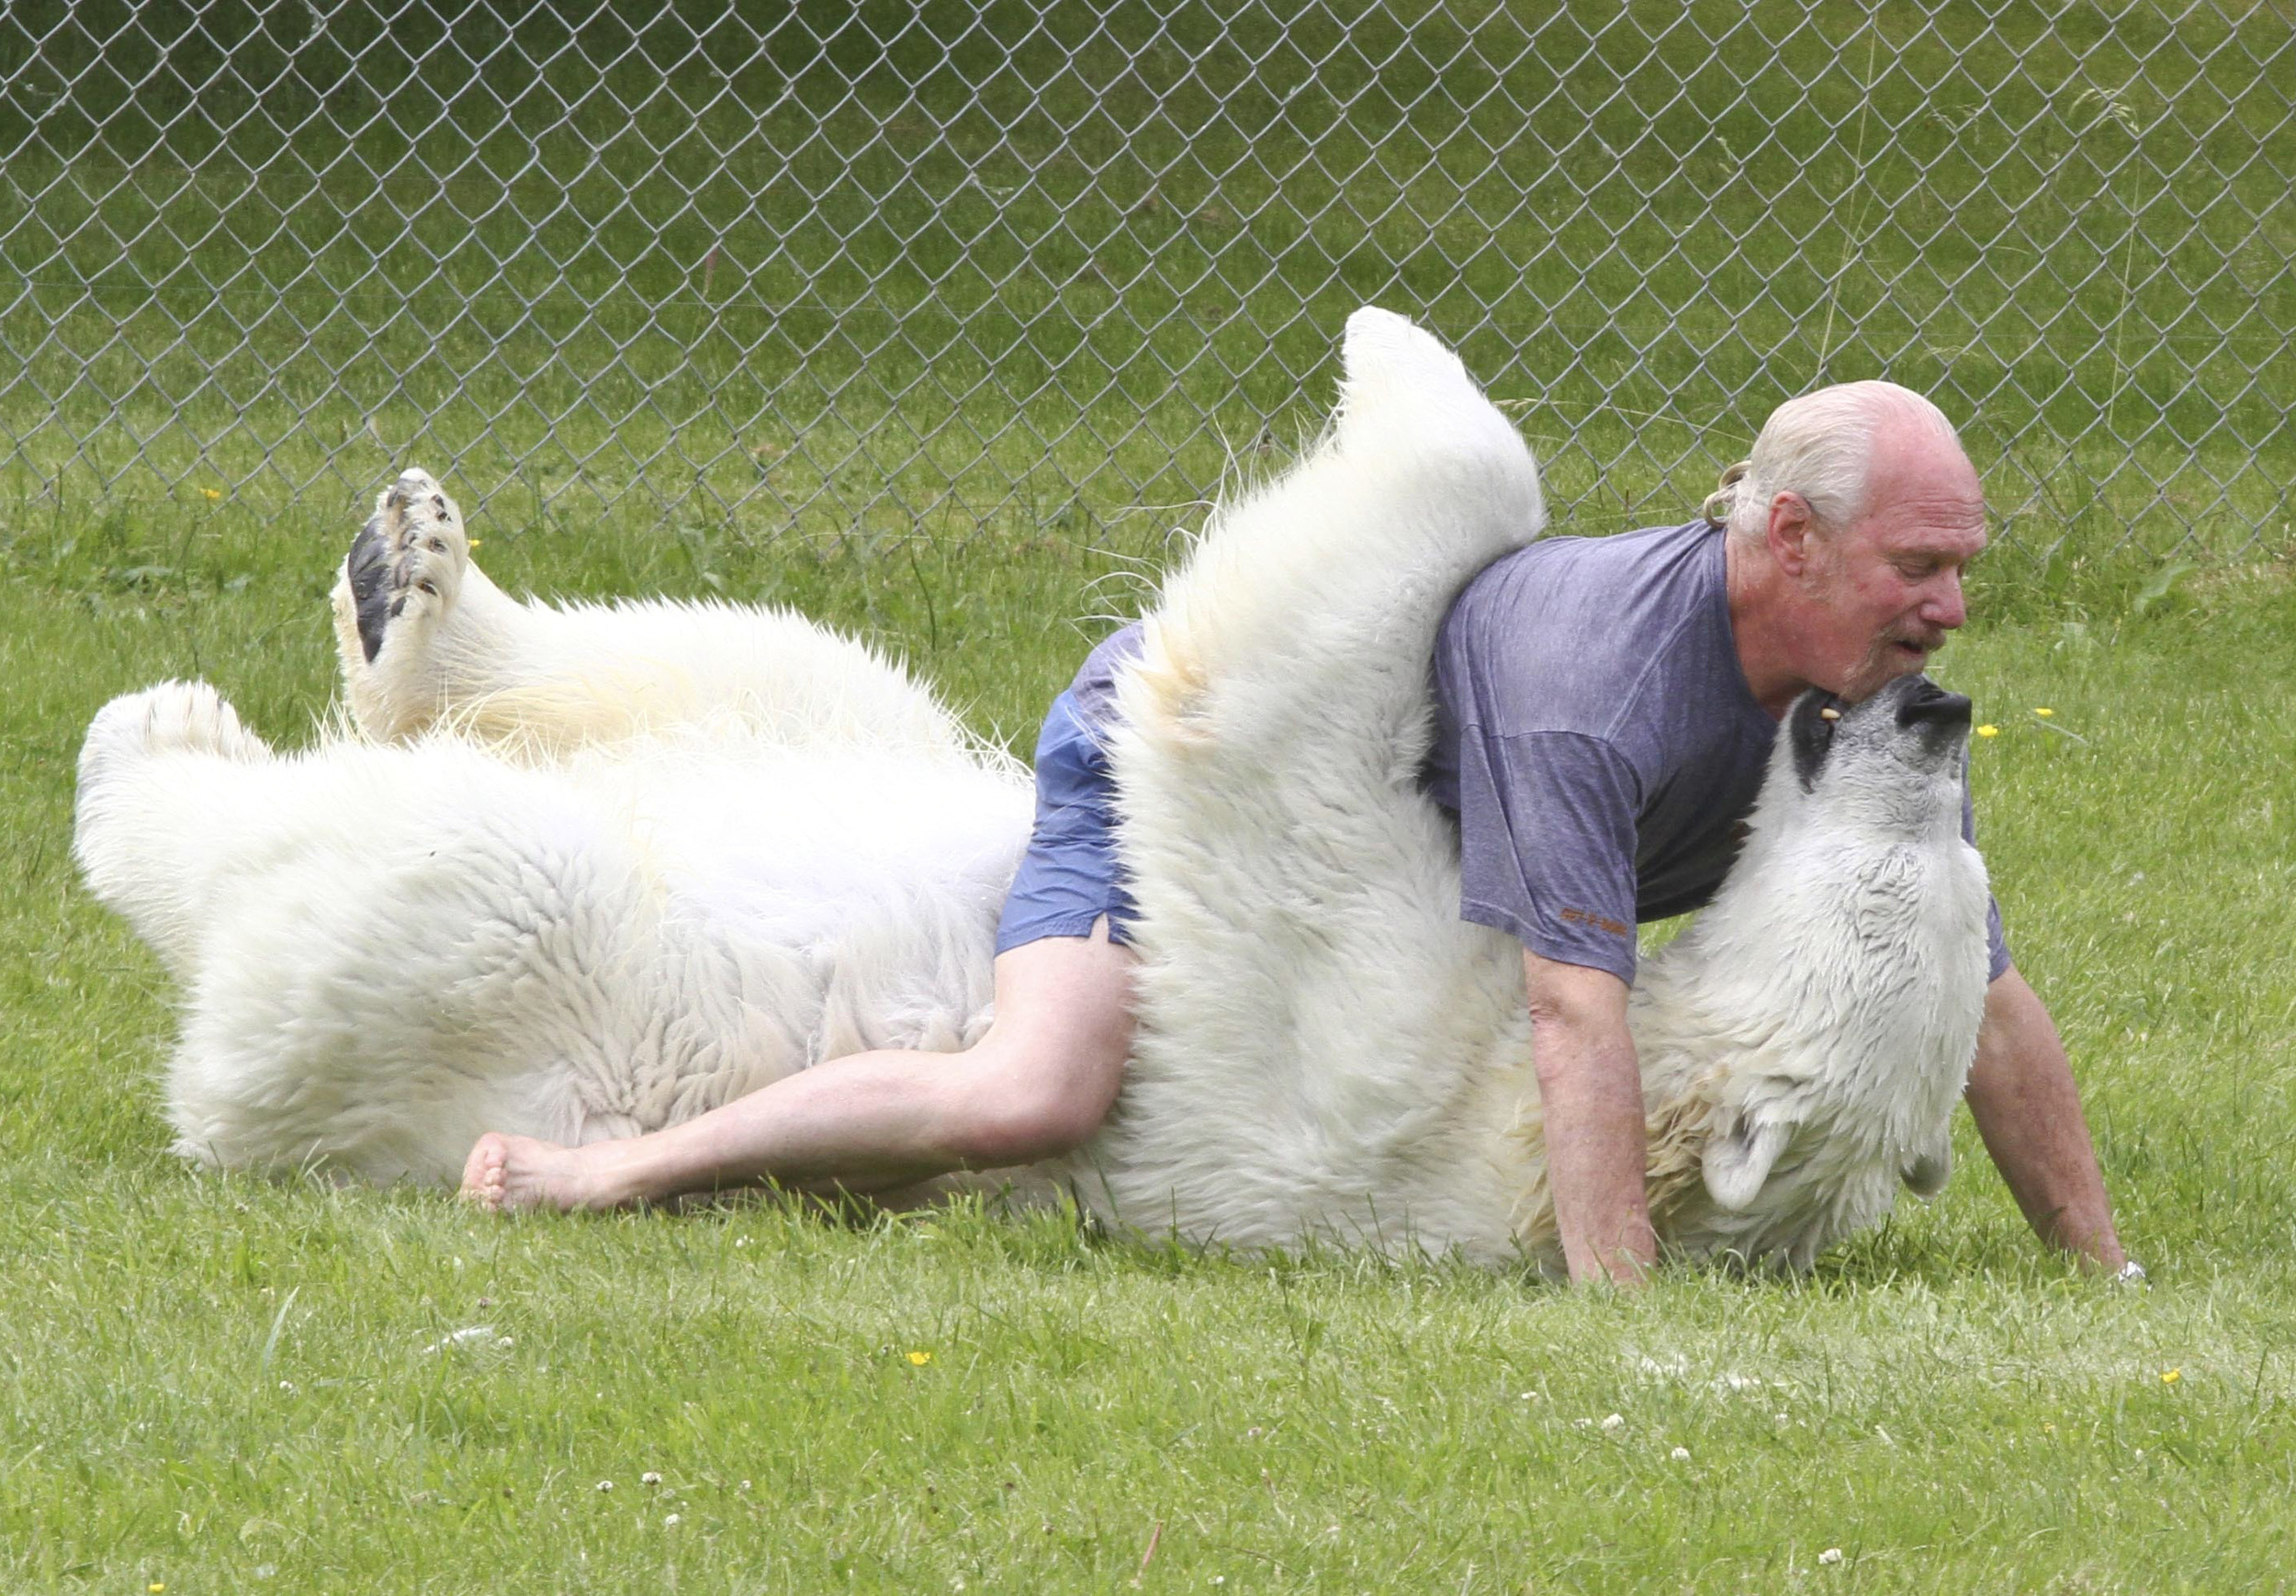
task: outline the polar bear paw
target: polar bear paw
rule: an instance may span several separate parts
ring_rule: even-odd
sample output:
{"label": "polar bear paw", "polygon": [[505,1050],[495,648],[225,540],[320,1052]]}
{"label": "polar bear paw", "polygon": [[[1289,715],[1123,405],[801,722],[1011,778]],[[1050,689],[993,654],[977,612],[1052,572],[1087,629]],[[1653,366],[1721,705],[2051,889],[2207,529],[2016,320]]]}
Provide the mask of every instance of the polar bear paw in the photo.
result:
{"label": "polar bear paw", "polygon": [[99,712],[86,738],[89,748],[107,755],[150,758],[174,752],[206,753],[234,759],[252,759],[268,756],[268,746],[243,727],[233,707],[205,681],[170,681],[113,700]]}
{"label": "polar bear paw", "polygon": [[470,559],[468,541],[460,510],[428,473],[414,467],[404,473],[378,497],[374,513],[355,537],[343,564],[343,578],[365,663],[373,665],[388,641],[426,639],[454,606]]}
{"label": "polar bear paw", "polygon": [[160,756],[181,751],[250,762],[270,757],[268,746],[242,726],[233,708],[205,682],[167,681],[144,691],[113,699],[96,716],[84,741],[79,761],[80,789],[84,801],[105,787],[108,779]]}

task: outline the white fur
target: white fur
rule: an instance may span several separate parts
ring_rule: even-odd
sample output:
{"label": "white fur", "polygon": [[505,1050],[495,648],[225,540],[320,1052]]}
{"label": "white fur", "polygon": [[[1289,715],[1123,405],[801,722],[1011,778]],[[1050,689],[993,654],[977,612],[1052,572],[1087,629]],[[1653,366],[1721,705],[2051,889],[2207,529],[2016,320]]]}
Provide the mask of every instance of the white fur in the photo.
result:
{"label": "white fur", "polygon": [[813,725],[801,701],[759,719],[723,713],[691,738],[669,732],[580,748],[539,768],[445,734],[394,747],[336,739],[304,756],[274,756],[204,684],[169,683],[109,703],[92,725],[82,754],[77,848],[88,884],[158,950],[185,992],[182,1035],[167,1073],[169,1115],[185,1154],[228,1167],[327,1166],[369,1181],[453,1179],[476,1136],[491,1128],[576,1142],[661,1129],[826,1057],[886,1045],[951,1051],[975,1040],[988,1020],[993,927],[1027,827],[1029,788],[1006,763],[899,741],[906,717],[861,727],[850,745],[781,744],[760,727]]}
{"label": "white fur", "polygon": [[[339,590],[348,701],[377,744],[338,739],[304,757],[275,757],[204,687],[168,684],[107,705],[84,747],[77,846],[90,886],[158,949],[185,987],[185,1021],[168,1098],[184,1151],[226,1166],[321,1164],[369,1179],[450,1177],[484,1128],[581,1141],[670,1124],[818,1059],[873,1044],[958,1048],[986,1023],[992,926],[1027,826],[1026,784],[889,664],[787,613],[652,604],[556,611],[503,597],[468,562],[452,502],[411,472],[377,509],[403,609],[371,662]],[[1349,321],[1344,410],[1325,444],[1285,478],[1222,512],[1154,611],[1145,657],[1125,680],[1116,769],[1142,919],[1142,1036],[1119,1107],[1098,1137],[1055,1171],[1111,1219],[1200,1241],[1289,1247],[1311,1237],[1556,1264],[1516,944],[1458,919],[1457,843],[1415,780],[1430,732],[1426,660],[1445,605],[1475,568],[1536,534],[1543,518],[1531,456],[1447,351],[1399,318],[1365,310]],[[1740,868],[1696,926],[1646,965],[1631,1009],[1651,1125],[1653,1213],[1674,1245],[1797,1264],[1886,1209],[1901,1175],[1933,1188],[1983,997],[1985,876],[1956,832],[1957,785],[1905,759],[1885,708],[1859,707],[1809,792],[1780,750]]]}
{"label": "white fur", "polygon": [[[1326,445],[1279,483],[1224,513],[1155,608],[1144,657],[1125,683],[1126,730],[1115,754],[1142,925],[1142,1032],[1115,1115],[1077,1163],[1079,1189],[1101,1210],[1140,1227],[1252,1247],[1309,1237],[1560,1263],[1544,1177],[1519,944],[1460,919],[1457,840],[1414,779],[1432,731],[1426,662],[1447,600],[1486,561],[1536,534],[1544,517],[1529,453],[1447,351],[1396,317],[1366,310],[1350,320],[1343,411]],[[1782,741],[1744,858],[1715,905],[1645,966],[1630,1007],[1651,1130],[1653,1216],[1670,1244],[1798,1264],[1887,1210],[1901,1172],[1940,1158],[1983,1007],[1986,893],[1982,864],[1958,836],[1958,770],[1911,772],[1881,747],[1803,792]],[[1724,1163],[1760,1127],[1777,1169],[1752,1171],[1745,1212],[1725,1210],[1698,1177],[1709,1144]],[[1879,704],[1850,712],[1852,729],[1887,720]]]}

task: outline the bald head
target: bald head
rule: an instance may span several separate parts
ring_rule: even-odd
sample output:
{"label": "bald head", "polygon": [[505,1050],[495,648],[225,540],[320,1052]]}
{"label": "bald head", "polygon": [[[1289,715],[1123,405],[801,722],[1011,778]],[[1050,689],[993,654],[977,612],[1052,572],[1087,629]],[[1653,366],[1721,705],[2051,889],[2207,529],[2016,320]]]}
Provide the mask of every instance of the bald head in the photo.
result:
{"label": "bald head", "polygon": [[1839,531],[1869,511],[1885,490],[1908,474],[1953,478],[1974,490],[1976,479],[1952,424],[1935,404],[1914,391],[1887,381],[1871,380],[1832,386],[1784,401],[1771,413],[1754,444],[1746,473],[1733,489],[1727,521],[1732,536],[1760,540],[1767,532],[1772,504],[1781,492],[1802,498],[1820,532]]}

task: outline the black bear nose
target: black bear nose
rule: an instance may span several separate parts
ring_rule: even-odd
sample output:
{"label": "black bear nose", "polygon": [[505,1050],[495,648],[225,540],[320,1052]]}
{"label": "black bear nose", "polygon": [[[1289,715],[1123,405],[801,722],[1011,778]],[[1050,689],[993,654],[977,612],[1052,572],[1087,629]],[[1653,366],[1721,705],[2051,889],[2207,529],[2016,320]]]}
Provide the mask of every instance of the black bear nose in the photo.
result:
{"label": "black bear nose", "polygon": [[1972,701],[1964,696],[1948,692],[1922,677],[1901,700],[1896,712],[1897,722],[1903,728],[1920,724],[1946,725],[1969,724],[1973,716]]}

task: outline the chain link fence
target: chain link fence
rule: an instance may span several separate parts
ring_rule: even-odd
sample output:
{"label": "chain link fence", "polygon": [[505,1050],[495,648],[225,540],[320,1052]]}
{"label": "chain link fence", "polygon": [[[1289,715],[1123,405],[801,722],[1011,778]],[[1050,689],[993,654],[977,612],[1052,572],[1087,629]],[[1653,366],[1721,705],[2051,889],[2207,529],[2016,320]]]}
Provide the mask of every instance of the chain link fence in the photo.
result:
{"label": "chain link fence", "polygon": [[1821,381],[1883,374],[1933,394],[1962,423],[2013,546],[2239,552],[2288,546],[2296,294],[2296,29],[2287,0],[2157,5],[1990,0],[1573,0],[1537,7],[1434,0],[959,0],[569,6],[430,0],[38,0],[0,9],[0,489],[94,501],[193,496],[345,508],[407,460],[429,466],[496,516],[608,512],[627,525],[721,521],[759,538],[1086,536],[1204,497],[1237,462],[1293,449],[1330,396],[1337,329],[1359,302],[1410,311],[1453,343],[1534,438],[1564,522],[1602,528],[1688,515],[1776,399]]}

